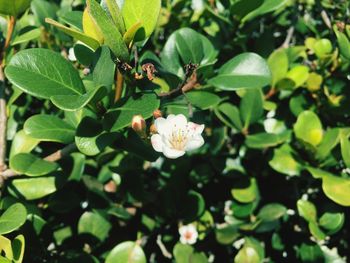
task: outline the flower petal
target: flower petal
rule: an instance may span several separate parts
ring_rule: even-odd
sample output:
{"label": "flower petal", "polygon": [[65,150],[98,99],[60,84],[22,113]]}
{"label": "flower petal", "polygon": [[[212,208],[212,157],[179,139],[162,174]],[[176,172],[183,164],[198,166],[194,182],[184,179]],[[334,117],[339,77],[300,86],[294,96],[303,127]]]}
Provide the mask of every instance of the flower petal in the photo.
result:
{"label": "flower petal", "polygon": [[169,125],[172,129],[186,129],[187,122],[187,118],[182,114],[177,114],[179,115],[169,115],[167,118]]}
{"label": "flower petal", "polygon": [[159,117],[161,118],[157,118],[154,122],[155,127],[157,131],[157,133],[162,134],[163,132],[166,128],[167,124],[167,120],[165,118]]}
{"label": "flower petal", "polygon": [[155,134],[151,136],[151,143],[155,151],[160,152],[164,151],[163,150],[163,143],[161,135],[157,134]]}
{"label": "flower petal", "polygon": [[191,131],[193,131],[193,135],[194,134],[198,135],[202,133],[205,127],[205,125],[204,124],[200,125],[192,122],[189,122],[188,125]]}
{"label": "flower petal", "polygon": [[202,136],[200,135],[196,135],[198,136],[195,136],[189,139],[189,140],[186,145],[185,150],[187,151],[191,151],[199,148],[204,144],[204,140]]}
{"label": "flower petal", "polygon": [[171,147],[164,146],[163,149],[163,153],[166,157],[171,159],[175,159],[184,155],[185,153],[185,151],[180,151],[175,149],[169,148]]}

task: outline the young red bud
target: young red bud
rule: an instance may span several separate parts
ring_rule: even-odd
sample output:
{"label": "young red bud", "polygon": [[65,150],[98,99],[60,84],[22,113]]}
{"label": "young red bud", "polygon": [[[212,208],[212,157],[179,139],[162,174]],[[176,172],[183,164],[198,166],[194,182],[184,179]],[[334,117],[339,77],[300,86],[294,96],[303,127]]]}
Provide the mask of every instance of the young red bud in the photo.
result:
{"label": "young red bud", "polygon": [[153,117],[156,119],[160,117],[162,117],[162,112],[158,109],[153,112]]}
{"label": "young red bud", "polygon": [[140,136],[142,137],[146,137],[146,123],[144,119],[141,115],[135,115],[132,120],[132,124],[131,126],[134,131]]}

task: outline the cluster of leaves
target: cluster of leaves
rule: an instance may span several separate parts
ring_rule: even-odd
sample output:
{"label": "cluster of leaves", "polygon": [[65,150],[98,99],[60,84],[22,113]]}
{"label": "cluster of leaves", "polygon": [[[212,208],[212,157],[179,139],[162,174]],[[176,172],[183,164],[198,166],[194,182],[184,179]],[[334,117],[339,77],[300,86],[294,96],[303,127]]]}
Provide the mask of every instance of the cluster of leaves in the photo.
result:
{"label": "cluster of leaves", "polygon": [[[0,109],[0,132],[6,135],[5,143],[0,140],[0,147],[6,150],[6,158],[0,161],[1,192],[0,209],[0,262],[101,262],[112,263],[176,262],[180,263],[233,262],[239,263],[278,262],[345,262],[349,247],[348,235],[350,196],[350,130],[348,125],[350,108],[350,94],[348,90],[350,61],[350,26],[343,15],[350,12],[348,0],[312,0],[169,0],[162,2],[158,0],[0,0],[1,81],[0,94]],[[166,159],[153,150],[148,137],[140,136],[130,128],[133,116],[140,115],[147,120],[149,134],[156,109],[165,114],[182,114],[197,123],[205,124],[205,146],[176,160]],[[199,233],[197,244],[180,244],[178,227],[193,224]],[[72,51],[76,54],[73,62],[67,59]]]}

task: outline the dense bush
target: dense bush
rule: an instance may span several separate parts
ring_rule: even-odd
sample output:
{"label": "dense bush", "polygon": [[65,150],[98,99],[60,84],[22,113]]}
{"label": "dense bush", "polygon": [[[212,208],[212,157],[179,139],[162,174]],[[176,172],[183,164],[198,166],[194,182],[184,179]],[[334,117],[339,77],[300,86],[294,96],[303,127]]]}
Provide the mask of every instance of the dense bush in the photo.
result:
{"label": "dense bush", "polygon": [[182,263],[229,262],[244,263],[267,262],[347,262],[349,251],[350,161],[350,94],[349,87],[350,49],[349,0],[101,0],[0,0],[1,59],[0,74],[0,181],[1,185],[0,216],[0,262],[97,262],[116,263],[173,262]]}

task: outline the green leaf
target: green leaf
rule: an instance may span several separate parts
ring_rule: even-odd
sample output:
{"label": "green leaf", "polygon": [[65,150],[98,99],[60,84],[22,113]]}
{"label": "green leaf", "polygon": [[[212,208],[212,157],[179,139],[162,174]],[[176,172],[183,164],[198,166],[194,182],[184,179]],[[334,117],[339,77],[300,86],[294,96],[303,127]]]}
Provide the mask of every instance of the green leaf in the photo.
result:
{"label": "green leaf", "polygon": [[99,4],[94,0],[87,0],[87,5],[88,11],[96,25],[100,30],[104,38],[104,42],[112,51],[116,57],[123,61],[127,62],[129,59],[129,52],[121,34],[118,30],[113,21],[107,14]]}
{"label": "green leaf", "polygon": [[321,38],[323,39],[317,39],[313,46],[313,49],[317,57],[322,58],[328,55],[332,52],[332,44],[330,40],[325,38]]}
{"label": "green leaf", "polygon": [[253,19],[258,16],[271,12],[280,8],[284,6],[288,1],[286,0],[264,0],[262,4],[244,17],[242,20],[242,22],[246,22]]}
{"label": "green leaf", "polygon": [[342,136],[340,141],[341,149],[342,159],[343,157],[344,162],[349,169],[350,167],[350,144],[349,140],[346,136]]}
{"label": "green leaf", "polygon": [[116,66],[112,59],[110,50],[105,46],[102,46],[101,48],[96,51],[92,64],[93,70],[93,80],[96,86],[103,86],[107,87],[111,89],[114,82],[115,68]]}
{"label": "green leaf", "polygon": [[236,184],[231,191],[232,196],[238,201],[244,203],[248,203],[252,202],[258,198],[259,198],[259,192],[257,184],[255,179],[250,177],[249,182],[244,181],[236,183]]}
{"label": "green leaf", "polygon": [[273,221],[278,219],[285,215],[287,211],[286,207],[278,203],[270,203],[272,204],[268,204],[261,208],[257,216],[258,218],[263,220],[266,221]]}
{"label": "green leaf", "polygon": [[123,35],[123,39],[127,46],[129,46],[131,44],[135,37],[137,33],[140,29],[142,27],[142,23],[140,21],[129,28],[125,34]]}
{"label": "green leaf", "polygon": [[131,97],[126,100],[122,100],[110,109],[105,116],[104,123],[105,128],[111,131],[117,131],[130,125],[134,115],[141,115],[145,119],[151,117],[154,111],[159,108],[160,102],[156,95],[153,92],[148,94],[135,94],[135,96]]}
{"label": "green leaf", "polygon": [[300,175],[302,168],[303,168],[301,164],[296,161],[294,156],[295,154],[291,147],[287,144],[285,144],[279,148],[274,150],[273,157],[269,162],[269,165],[275,170],[280,173],[285,174],[291,176],[295,176]]}
{"label": "green leaf", "polygon": [[107,91],[107,89],[103,86],[101,86],[90,90],[86,93],[82,95],[58,95],[51,97],[51,100],[54,105],[63,110],[68,111],[76,111],[86,106],[91,102],[96,101],[102,98],[106,95]]}
{"label": "green leaf", "polygon": [[126,241],[119,244],[111,250],[106,259],[105,263],[123,263],[127,262],[132,263],[145,263],[147,262],[146,257],[142,249],[137,243],[130,241]]}
{"label": "green leaf", "polygon": [[235,257],[234,260],[235,263],[259,263],[263,260],[264,256],[263,253],[263,249],[258,241],[252,238],[251,238],[246,237],[245,240],[244,246],[241,248]]}
{"label": "green leaf", "polygon": [[54,3],[46,1],[47,0],[32,0],[31,5],[31,9],[35,15],[34,18],[36,21],[38,26],[43,26],[46,28],[45,29],[49,30],[49,25],[45,23],[45,18],[57,19],[57,15],[56,14],[58,7]]}
{"label": "green leaf", "polygon": [[30,176],[39,176],[48,174],[58,169],[58,164],[53,162],[46,161],[37,157],[36,156],[29,153],[20,153],[13,156],[10,160],[10,165],[11,169],[20,174],[24,174]]}
{"label": "green leaf", "polygon": [[240,114],[238,108],[230,103],[226,102],[219,105],[219,106],[215,108],[215,113],[218,118],[226,125],[232,128],[235,128],[240,131],[243,129],[243,125],[241,120],[240,118]]}
{"label": "green leaf", "polygon": [[174,247],[173,252],[176,263],[208,263],[208,260],[204,253],[201,253],[195,252],[193,247],[188,245],[180,244],[182,243],[177,243]]}
{"label": "green leaf", "polygon": [[10,188],[9,190],[13,195],[23,197],[28,200],[33,200],[41,198],[50,194],[56,191],[56,178],[55,176],[52,176],[48,177],[44,177],[20,179],[16,179],[11,181]]}
{"label": "green leaf", "polygon": [[22,13],[27,9],[29,8],[31,1],[32,0],[10,0],[12,1],[4,0],[0,0],[0,14],[6,15],[15,16],[15,17]]}
{"label": "green leaf", "polygon": [[300,200],[297,201],[297,207],[299,215],[309,222],[316,222],[317,218],[317,211],[315,205],[309,201],[300,199]]}
{"label": "green leaf", "polygon": [[350,188],[350,179],[348,178],[343,178],[335,176],[324,176],[322,179],[322,187],[325,194],[332,200],[338,204],[342,205],[343,206],[350,206],[350,200],[349,196]]}
{"label": "green leaf", "polygon": [[119,31],[122,35],[126,32],[124,20],[119,6],[118,5],[117,0],[102,0],[101,4],[104,8],[108,10],[109,14],[111,17],[114,23],[117,27]]}
{"label": "green leaf", "polygon": [[142,0],[125,0],[122,9],[122,14],[124,19],[125,25],[127,30],[137,23],[141,21],[142,26],[136,36],[136,41],[141,41],[147,38],[151,35],[154,30],[157,23],[160,12],[161,6],[161,0],[150,0],[146,1]]}
{"label": "green leaf", "polygon": [[240,104],[240,113],[242,121],[243,121],[244,125],[243,129],[248,129],[249,125],[254,123],[258,121],[262,115],[263,113],[263,100],[261,91],[259,90],[251,89],[253,90],[247,90]]}
{"label": "green leaf", "polygon": [[319,221],[319,225],[324,229],[328,230],[330,232],[327,234],[333,234],[337,232],[341,229],[344,224],[345,220],[345,216],[344,213],[326,212],[320,217]]}
{"label": "green leaf", "polygon": [[286,133],[278,134],[264,133],[260,133],[246,136],[246,140],[245,142],[246,144],[249,148],[260,149],[277,146],[285,141],[289,138],[289,134],[288,132]]}
{"label": "green leaf", "polygon": [[301,262],[324,262],[324,257],[319,245],[318,244],[314,245],[308,245],[304,243],[303,243],[298,250],[298,257],[300,258]]}
{"label": "green leaf", "polygon": [[269,68],[266,62],[263,58],[258,55],[254,53],[243,53],[233,58],[221,67],[219,71],[217,76],[209,80],[208,83],[220,89],[225,90],[235,90],[241,88],[260,88],[270,84],[271,80],[271,73]]}
{"label": "green leaf", "polygon": [[272,77],[272,86],[274,87],[278,81],[285,77],[288,71],[289,64],[288,57],[284,49],[277,49],[270,55],[267,62],[271,71]]}
{"label": "green leaf", "polygon": [[287,74],[286,73],[286,78],[292,81],[293,85],[289,88],[296,88],[302,86],[307,80],[309,76],[309,67],[302,65],[298,65],[289,70]]}
{"label": "green leaf", "polygon": [[200,34],[194,30],[189,28],[181,28],[170,35],[160,55],[162,64],[165,71],[169,72],[181,78],[183,78],[185,74],[183,66],[189,63],[195,63],[199,65],[197,69],[197,73],[200,73],[201,69],[212,65],[216,61],[217,51],[209,40],[204,36]]}
{"label": "green leaf", "polygon": [[23,262],[25,247],[25,239],[23,235],[18,235],[12,242],[13,257],[14,263],[21,263]]}
{"label": "green leaf", "polygon": [[78,30],[81,31],[83,30],[82,19],[83,21],[83,12],[81,11],[65,11],[67,12],[59,13],[59,17],[61,21]]}
{"label": "green leaf", "polygon": [[180,215],[185,223],[190,223],[196,220],[202,216],[205,211],[205,201],[203,197],[200,193],[190,190],[186,196],[184,198],[182,207]]}
{"label": "green leaf", "polygon": [[72,37],[82,42],[94,50],[96,50],[100,45],[100,43],[95,39],[91,37],[76,29],[67,27],[68,26],[63,25],[56,21],[52,19],[46,17],[45,22],[54,26],[63,32]]}
{"label": "green leaf", "polygon": [[40,98],[49,99],[53,96],[62,95],[79,95],[83,94],[85,89],[78,72],[73,66],[58,53],[45,49],[35,48],[21,51],[14,55],[5,70],[5,73],[9,80],[23,91]]}
{"label": "green leaf", "polygon": [[102,124],[96,120],[90,117],[85,117],[80,123],[77,129],[76,134],[75,140],[77,147],[80,151],[86,155],[93,156],[98,154],[104,150],[107,146],[112,144],[119,137],[114,133],[108,133],[103,131]]}
{"label": "green leaf", "polygon": [[208,109],[215,106],[219,104],[221,99],[220,98],[219,96],[213,93],[205,91],[193,91],[186,93],[186,97],[192,105],[201,109],[204,110]]}
{"label": "green leaf", "polygon": [[294,125],[294,131],[295,135],[298,139],[302,141],[310,144],[313,146],[317,146],[322,141],[323,135],[322,123],[318,117],[314,112],[310,111],[305,111],[300,114],[299,115],[297,121]]}
{"label": "green leaf", "polygon": [[313,221],[309,221],[308,228],[309,226],[309,230],[312,235],[312,236],[316,238],[316,240],[324,240],[326,238],[326,234],[320,229],[317,223]]}
{"label": "green leaf", "polygon": [[112,226],[110,222],[99,214],[95,212],[86,212],[80,217],[78,225],[78,233],[81,234],[90,234],[95,237],[101,241],[104,241],[108,236],[108,234]]}
{"label": "green leaf", "polygon": [[11,157],[19,153],[28,153],[32,151],[38,144],[40,141],[26,134],[24,130],[21,130],[17,132],[12,142],[10,153],[10,160],[11,158]]}
{"label": "green leaf", "polygon": [[3,262],[7,262],[12,263],[13,255],[12,247],[11,242],[11,240],[1,235],[0,236],[0,252],[5,255],[7,259],[12,259],[8,261],[1,261],[2,259],[0,256],[0,263]]}
{"label": "green leaf", "polygon": [[74,140],[75,131],[74,127],[69,124],[57,116],[51,115],[39,114],[41,115],[35,115],[31,117],[25,122],[24,127],[25,134],[33,138],[37,139],[41,141],[48,141],[59,142],[67,144],[73,142]]}
{"label": "green leaf", "polygon": [[20,203],[16,203],[9,207],[0,217],[0,233],[1,235],[9,233],[14,231],[20,227],[25,223],[27,214],[26,208]]}
{"label": "green leaf", "polygon": [[335,32],[337,39],[339,47],[340,52],[342,56],[343,56],[348,60],[350,60],[350,42],[346,35],[342,32],[341,32],[337,29],[336,24],[333,28]]}
{"label": "green leaf", "polygon": [[41,30],[39,28],[35,28],[33,29],[15,37],[11,43],[12,47],[13,46],[24,43],[28,42],[35,39],[39,38],[41,34]]}

